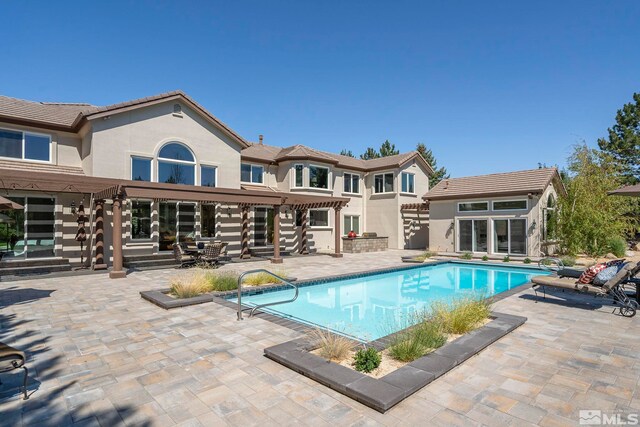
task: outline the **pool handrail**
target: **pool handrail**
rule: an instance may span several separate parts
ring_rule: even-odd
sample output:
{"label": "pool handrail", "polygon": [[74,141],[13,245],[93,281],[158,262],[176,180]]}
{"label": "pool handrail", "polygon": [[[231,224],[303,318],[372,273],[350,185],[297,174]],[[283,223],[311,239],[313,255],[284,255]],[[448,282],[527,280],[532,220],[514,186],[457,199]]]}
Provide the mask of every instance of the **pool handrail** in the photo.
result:
{"label": "pool handrail", "polygon": [[540,259],[538,263],[538,267],[544,270],[549,271],[559,271],[565,267],[562,259],[555,257],[545,257]]}
{"label": "pool handrail", "polygon": [[275,274],[265,269],[255,269],[244,272],[238,277],[237,296],[237,301],[238,305],[237,312],[237,320],[243,320],[242,313],[242,304],[241,300],[242,296],[242,282],[245,276],[261,272],[265,273],[277,279],[284,284],[293,287],[295,290],[295,294],[292,299],[273,302],[257,305],[250,310],[249,317],[252,317],[258,309],[269,306],[292,302],[296,300],[299,294],[299,290],[298,286]]}

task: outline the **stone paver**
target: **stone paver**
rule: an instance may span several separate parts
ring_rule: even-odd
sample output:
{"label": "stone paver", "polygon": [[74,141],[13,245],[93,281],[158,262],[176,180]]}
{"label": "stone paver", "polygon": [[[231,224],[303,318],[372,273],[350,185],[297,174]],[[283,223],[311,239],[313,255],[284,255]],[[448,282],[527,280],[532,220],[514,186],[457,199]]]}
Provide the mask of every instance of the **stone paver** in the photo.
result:
{"label": "stone paver", "polygon": [[[165,311],[139,298],[139,291],[165,287],[175,269],[131,273],[126,279],[109,280],[104,274],[0,283],[0,340],[27,351],[31,373],[30,400],[21,401],[16,390],[6,392],[18,379],[19,373],[2,374],[0,390],[1,423],[9,425],[180,425],[189,426],[228,425],[463,425],[577,425],[579,409],[599,409],[608,413],[640,411],[640,341],[637,336],[640,317],[629,319],[611,314],[612,307],[590,297],[555,291],[542,302],[528,289],[496,303],[496,311],[526,316],[530,319],[524,325],[385,413],[381,414],[263,357],[263,348],[299,337],[297,332],[259,318],[236,322],[234,310],[214,303]],[[401,250],[369,254],[347,254],[341,260],[320,256],[285,260],[283,267],[293,276],[303,279],[400,265]],[[237,271],[268,266],[264,261],[223,267]]]}

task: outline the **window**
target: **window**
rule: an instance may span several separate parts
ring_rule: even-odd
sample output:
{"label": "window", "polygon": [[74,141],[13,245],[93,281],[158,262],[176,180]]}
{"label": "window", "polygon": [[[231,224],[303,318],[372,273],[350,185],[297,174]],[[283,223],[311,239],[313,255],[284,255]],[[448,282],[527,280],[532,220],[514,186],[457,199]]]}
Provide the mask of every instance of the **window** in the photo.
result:
{"label": "window", "polygon": [[241,181],[244,182],[262,184],[263,182],[263,176],[264,170],[263,166],[254,165],[242,163],[241,166]]}
{"label": "window", "polygon": [[344,218],[344,227],[343,234],[347,236],[350,231],[354,231],[354,232],[359,235],[360,233],[360,229],[359,224],[360,218],[359,216],[351,215],[345,215]]}
{"label": "window", "polygon": [[359,184],[360,176],[356,174],[348,173],[344,173],[343,177],[344,183],[344,193],[350,193],[359,194]]}
{"label": "window", "polygon": [[304,185],[303,176],[304,166],[301,164],[296,164],[294,167],[294,187],[303,187]]}
{"label": "window", "polygon": [[471,220],[459,220],[458,234],[459,240],[458,251],[463,252],[487,252],[487,240],[488,236],[487,231],[487,220],[478,220],[475,219]]}
{"label": "window", "polygon": [[133,200],[131,206],[131,239],[151,239],[151,201],[145,201]]}
{"label": "window", "polygon": [[526,247],[527,234],[526,227],[526,219],[502,219],[500,220],[494,220],[494,248],[495,252],[500,253],[526,255],[527,250]]}
{"label": "window", "polygon": [[215,204],[201,204],[201,213],[200,217],[201,227],[201,237],[206,238],[215,238],[215,226],[216,222],[215,213]]}
{"label": "window", "polygon": [[217,168],[212,166],[201,166],[201,186],[212,187],[216,187],[216,176]]}
{"label": "window", "polygon": [[394,173],[386,173],[384,174],[380,174],[374,175],[374,193],[388,193],[394,191],[393,185],[394,177]]}
{"label": "window", "polygon": [[410,173],[403,172],[401,175],[402,186],[401,187],[403,193],[415,193],[415,188],[414,183],[415,175]]}
{"label": "window", "polygon": [[329,227],[329,210],[309,210],[309,227]]}
{"label": "window", "polygon": [[488,202],[460,202],[462,203],[458,203],[458,212],[470,212],[487,211],[488,209]]}
{"label": "window", "polygon": [[195,185],[195,159],[193,155],[187,147],[178,143],[168,143],[160,151],[158,155],[158,182],[167,183],[191,185]]}
{"label": "window", "polygon": [[523,200],[496,201],[493,202],[493,210],[527,210],[527,200],[525,199]]}
{"label": "window", "polygon": [[0,157],[41,161],[50,162],[51,158],[51,140],[49,136],[45,135],[41,135],[25,132],[0,129]]}
{"label": "window", "polygon": [[137,181],[151,181],[151,159],[133,156],[131,160],[131,179]]}
{"label": "window", "polygon": [[310,166],[309,169],[309,187],[314,188],[328,189],[329,175],[329,169],[324,167]]}

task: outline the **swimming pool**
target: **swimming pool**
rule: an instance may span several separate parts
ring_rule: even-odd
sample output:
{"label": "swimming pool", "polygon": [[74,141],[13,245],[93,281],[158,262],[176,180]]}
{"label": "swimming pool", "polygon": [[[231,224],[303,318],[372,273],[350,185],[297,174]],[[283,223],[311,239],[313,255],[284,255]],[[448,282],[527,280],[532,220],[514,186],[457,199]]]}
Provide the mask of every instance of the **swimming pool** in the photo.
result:
{"label": "swimming pool", "polygon": [[[493,266],[465,263],[446,262],[437,264],[372,274],[359,277],[305,284],[299,288],[299,296],[294,302],[272,306],[262,310],[284,317],[293,319],[314,326],[321,326],[363,341],[371,341],[390,334],[406,327],[413,314],[429,308],[434,301],[447,301],[455,297],[470,296],[487,297],[499,294],[529,282],[532,276],[550,273],[538,269],[528,268]],[[242,296],[242,305],[251,306],[289,299],[294,295],[294,289],[270,291],[259,294]]]}

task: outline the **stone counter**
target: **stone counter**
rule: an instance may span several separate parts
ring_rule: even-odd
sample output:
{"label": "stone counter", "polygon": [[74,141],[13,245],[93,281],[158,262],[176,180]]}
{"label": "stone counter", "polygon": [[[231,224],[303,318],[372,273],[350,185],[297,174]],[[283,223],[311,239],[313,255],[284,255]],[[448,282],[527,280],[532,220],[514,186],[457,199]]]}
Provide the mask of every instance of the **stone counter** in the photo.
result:
{"label": "stone counter", "polygon": [[388,249],[388,237],[359,237],[353,238],[343,237],[343,253],[358,253],[371,252],[384,251]]}

